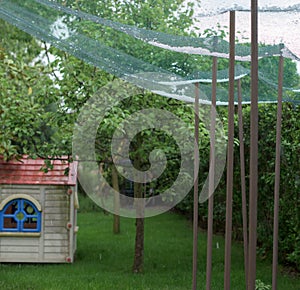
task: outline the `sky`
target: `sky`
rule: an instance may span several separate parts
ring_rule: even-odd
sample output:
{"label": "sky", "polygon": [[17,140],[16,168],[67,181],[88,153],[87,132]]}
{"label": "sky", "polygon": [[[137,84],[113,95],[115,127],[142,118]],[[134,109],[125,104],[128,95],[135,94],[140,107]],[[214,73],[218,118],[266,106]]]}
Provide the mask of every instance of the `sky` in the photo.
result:
{"label": "sky", "polygon": [[[284,43],[288,49],[300,59],[300,0],[259,0],[259,8],[274,10],[274,12],[259,12],[258,17],[258,41],[265,44],[273,44]],[[242,10],[249,9],[251,1],[249,0],[222,0],[222,2],[218,0],[201,0],[201,2],[194,0],[195,18],[196,27],[202,32],[208,28],[218,30],[218,23],[226,31],[228,31],[229,23],[229,13],[217,14],[219,12],[237,8]],[[245,11],[236,12],[236,25],[237,37],[240,42],[250,42],[251,30],[250,13]],[[300,74],[300,61],[296,62],[299,74]],[[278,12],[282,9],[285,10],[289,10],[291,7],[293,11]],[[184,2],[189,2],[192,0],[187,0]]]}
{"label": "sky", "polygon": [[[202,0],[200,1],[194,0],[194,2],[200,2],[201,6],[199,4],[198,14],[208,15],[217,14],[226,11],[234,9],[235,10],[250,10],[251,6],[251,0],[221,0],[223,1],[217,0]],[[258,0],[258,10],[271,10],[276,11],[294,9],[292,10],[298,9],[300,12],[300,0]]]}

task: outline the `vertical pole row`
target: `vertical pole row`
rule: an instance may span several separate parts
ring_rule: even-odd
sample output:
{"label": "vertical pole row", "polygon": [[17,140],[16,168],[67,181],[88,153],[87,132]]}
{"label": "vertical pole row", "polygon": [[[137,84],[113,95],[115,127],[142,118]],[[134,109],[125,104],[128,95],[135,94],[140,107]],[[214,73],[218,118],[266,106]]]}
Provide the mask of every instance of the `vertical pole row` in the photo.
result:
{"label": "vertical pole row", "polygon": [[250,177],[249,200],[249,245],[248,252],[249,250],[248,259],[248,290],[255,290],[256,270],[256,253],[257,231],[257,208],[258,186],[258,7],[257,0],[251,0],[251,104],[250,127]]}
{"label": "vertical pole row", "polygon": [[224,290],[230,290],[230,279],[231,257],[231,250],[232,228],[232,210],[233,188],[233,181],[234,149],[234,86],[235,70],[234,72],[235,64],[235,11],[230,11],[230,56],[229,79],[229,95],[228,118],[228,141],[227,164],[227,177],[226,200],[226,221],[225,244],[225,259],[224,282]]}
{"label": "vertical pole row", "polygon": [[279,230],[278,232],[279,214],[279,202],[280,180],[280,157],[281,135],[282,113],[282,106],[283,76],[283,72],[284,60],[282,55],[279,59],[278,82],[278,96],[277,113],[276,136],[276,150],[275,171],[275,175],[274,198],[274,214],[273,237],[273,256],[272,279],[272,289],[275,290],[277,289],[277,277],[278,265],[277,267],[278,259],[278,238]]}
{"label": "vertical pole row", "polygon": [[209,188],[208,211],[208,220],[207,243],[207,253],[206,274],[206,289],[209,290],[211,289],[212,269],[212,251],[213,229],[213,207],[214,201],[213,196],[215,180],[215,139],[216,117],[216,97],[217,75],[217,57],[213,56],[212,77],[212,98],[211,111],[210,118],[211,116],[210,133],[210,159],[209,182]]}
{"label": "vertical pole row", "polygon": [[239,132],[240,154],[240,172],[241,182],[242,204],[242,211],[243,233],[244,255],[244,262],[245,278],[246,290],[247,290],[248,262],[248,233],[247,210],[247,199],[246,194],[245,161],[244,138],[243,120],[242,103],[242,94],[241,81],[239,78],[238,83],[238,116]]}
{"label": "vertical pole row", "polygon": [[195,97],[194,128],[195,132],[194,133],[195,140],[194,155],[194,201],[193,224],[193,268],[192,289],[197,290],[197,268],[198,246],[198,179],[199,157],[199,103],[199,83],[195,83]]}

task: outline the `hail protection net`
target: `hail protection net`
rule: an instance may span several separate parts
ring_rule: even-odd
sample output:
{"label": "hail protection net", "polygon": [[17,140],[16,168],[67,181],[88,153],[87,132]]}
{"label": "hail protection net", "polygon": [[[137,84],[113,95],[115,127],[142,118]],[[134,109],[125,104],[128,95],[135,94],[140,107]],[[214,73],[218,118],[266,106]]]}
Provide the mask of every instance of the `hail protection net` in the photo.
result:
{"label": "hail protection net", "polygon": [[[116,76],[143,88],[164,96],[189,102],[193,102],[195,92],[194,83],[201,83],[200,97],[201,103],[210,103],[212,75],[211,71],[202,71],[196,66],[199,59],[205,57],[220,57],[225,59],[229,57],[229,43],[222,37],[215,36],[199,37],[179,36],[141,28],[102,18],[96,15],[86,13],[60,4],[56,1],[36,0],[22,1],[2,0],[0,8],[0,18],[14,25],[37,38],[79,58],[88,63]],[[223,4],[213,5],[214,1],[201,1],[201,9],[197,11],[199,17],[222,13],[232,10],[246,12],[250,9],[248,1],[223,1]],[[237,43],[235,51],[237,63],[235,70],[235,80],[249,77],[250,43]],[[292,51],[282,43],[268,45],[259,45],[259,59],[282,55],[293,60],[299,60],[300,51]],[[274,13],[291,12],[300,14],[300,4],[295,1],[287,1],[282,4],[277,1],[264,1],[258,9]],[[217,94],[217,104],[227,105],[228,95],[225,83],[229,81],[228,68],[217,71],[217,78],[218,85]],[[270,86],[276,92],[278,79],[269,72],[277,68],[261,65],[259,73],[260,79],[264,84]],[[158,62],[153,55],[163,55],[168,59],[180,59],[184,55],[190,64],[185,71],[175,62]],[[293,88],[287,80],[287,86],[283,89],[286,93],[285,100],[299,101],[299,90],[297,83]],[[260,96],[260,102],[275,102],[277,97],[276,93]],[[250,102],[249,96],[243,95],[243,102]],[[205,16],[201,21],[205,22]]]}
{"label": "hail protection net", "polygon": [[[79,11],[81,1],[11,0],[0,0],[0,18],[14,25],[38,39],[47,43],[113,75],[134,85],[134,88],[139,87],[169,98],[173,98],[191,103],[195,101],[195,83],[199,83],[200,103],[211,104],[212,88],[212,57],[221,58],[217,75],[217,105],[228,105],[228,85],[229,77],[228,62],[230,46],[224,35],[216,33],[204,33],[210,30],[211,23],[218,23],[220,17],[225,17],[227,27],[230,18],[227,12],[233,9],[243,13],[249,13],[248,0],[236,2],[232,1],[201,1],[201,10],[196,11],[195,24],[204,32],[197,37],[179,35],[144,29],[138,22],[133,25],[121,23],[127,21],[120,16],[119,22],[98,16],[94,11]],[[93,156],[94,140],[101,117],[105,115],[106,108],[113,105],[107,102],[96,111],[90,110],[96,101],[102,103],[105,90],[87,101],[88,110],[81,111],[73,138],[73,155],[78,156],[81,161],[81,183],[89,194],[97,191],[100,176],[98,162],[90,162],[89,157]],[[260,87],[268,86],[268,90],[262,89],[259,93],[259,102],[276,102],[278,82],[278,56],[289,58],[289,65],[300,59],[300,51],[285,44],[284,37],[259,45],[259,77],[262,85]],[[236,61],[234,78],[248,88],[243,93],[243,103],[250,103],[249,92],[251,49],[249,41],[236,43],[235,50]],[[207,199],[213,192],[223,174],[226,158],[226,140],[221,127],[216,133],[214,172],[213,189],[208,179],[204,183],[200,198],[201,202]],[[193,173],[189,171],[193,166],[194,139],[192,135],[182,138],[183,156],[191,156],[180,161],[186,170],[180,170],[175,186],[187,185],[194,186]],[[260,10],[269,11],[263,13],[296,13],[299,17],[299,4],[290,1],[282,4],[277,1],[260,1],[261,5]],[[293,83],[288,77],[284,77],[284,101],[300,102],[299,76]],[[170,127],[174,129],[169,135],[182,127],[181,123],[174,123],[173,116],[164,116],[162,110],[155,119],[155,129],[160,123],[162,128],[166,128],[165,119],[172,120]],[[200,114],[208,131],[210,127],[210,106],[202,106],[203,110]],[[170,200],[177,202],[174,193],[187,193],[192,188],[171,187]],[[158,206],[154,212],[153,208],[144,215],[149,216],[165,210]],[[121,91],[113,95],[113,101],[121,100],[123,96]],[[138,123],[138,128],[147,124],[144,113],[142,119]],[[121,154],[120,167],[126,167],[122,162],[130,159]],[[135,1],[118,1],[124,5],[133,5]],[[124,146],[118,142],[115,157]],[[128,133],[137,132],[136,127],[129,127]],[[120,213],[125,216],[131,216],[132,211]],[[112,205],[114,194],[111,194],[108,203]],[[148,176],[141,176],[140,182]],[[185,196],[178,195],[179,201]],[[190,1],[182,1],[185,6]],[[121,135],[115,140],[123,140]],[[190,132],[189,127],[183,131]],[[91,131],[94,134],[90,140]],[[149,115],[153,115],[152,110]],[[173,207],[173,202],[169,208]]]}

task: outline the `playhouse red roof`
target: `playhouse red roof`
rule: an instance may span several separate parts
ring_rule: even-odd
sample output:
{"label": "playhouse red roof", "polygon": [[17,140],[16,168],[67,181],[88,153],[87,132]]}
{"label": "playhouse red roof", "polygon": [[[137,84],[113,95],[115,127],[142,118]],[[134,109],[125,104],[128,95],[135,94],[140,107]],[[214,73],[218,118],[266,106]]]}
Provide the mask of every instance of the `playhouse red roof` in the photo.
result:
{"label": "playhouse red roof", "polygon": [[26,156],[18,160],[4,161],[3,157],[0,156],[0,184],[30,184],[53,185],[75,185],[77,177],[77,162],[70,163],[65,156],[58,160],[52,160],[50,161],[53,167],[46,172],[44,170],[46,167],[44,162],[45,160],[41,158],[35,159],[30,159]]}

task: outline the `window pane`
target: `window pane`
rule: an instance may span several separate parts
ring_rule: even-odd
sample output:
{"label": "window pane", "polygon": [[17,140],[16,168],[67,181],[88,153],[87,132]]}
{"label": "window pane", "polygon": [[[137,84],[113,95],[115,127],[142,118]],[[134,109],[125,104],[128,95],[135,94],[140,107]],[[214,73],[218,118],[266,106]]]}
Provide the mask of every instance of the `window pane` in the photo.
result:
{"label": "window pane", "polygon": [[4,214],[13,214],[17,211],[18,207],[18,203],[17,201],[13,201],[6,210]]}
{"label": "window pane", "polygon": [[24,201],[24,206],[23,208],[25,212],[29,215],[36,215],[36,211],[35,210],[29,203],[25,202]]}
{"label": "window pane", "polygon": [[23,223],[23,228],[26,229],[37,229],[37,213],[33,206],[28,202],[24,201],[23,205],[23,209],[26,214],[26,218]]}
{"label": "window pane", "polygon": [[34,218],[28,218],[24,221],[23,226],[23,228],[26,229],[37,229],[37,224],[36,220],[38,219]]}
{"label": "window pane", "polygon": [[9,217],[5,217],[4,220],[4,227],[2,228],[7,229],[16,229],[17,227],[17,223],[14,218]]}

